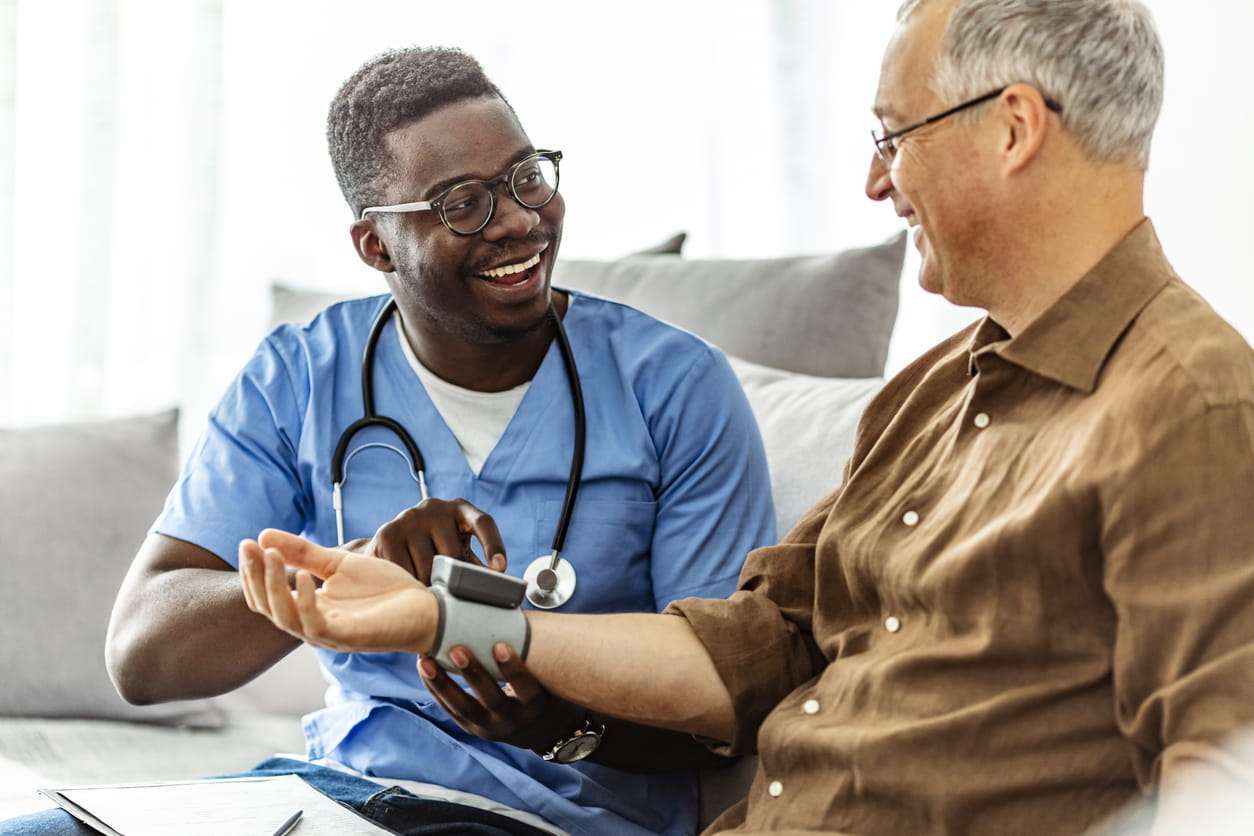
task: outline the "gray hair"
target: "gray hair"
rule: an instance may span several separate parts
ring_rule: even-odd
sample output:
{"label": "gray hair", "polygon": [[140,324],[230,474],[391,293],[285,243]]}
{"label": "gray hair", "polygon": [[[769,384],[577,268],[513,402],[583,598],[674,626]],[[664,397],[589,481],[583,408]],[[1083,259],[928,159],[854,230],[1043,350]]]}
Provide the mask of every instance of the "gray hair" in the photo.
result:
{"label": "gray hair", "polygon": [[[932,78],[934,93],[953,105],[1011,83],[1024,82],[1036,87],[1044,97],[1062,105],[1062,120],[1091,159],[1147,167],[1153,130],[1161,108],[1163,92],[1163,52],[1150,12],[1139,0],[956,0]],[[897,19],[903,21],[929,0],[904,0]]]}

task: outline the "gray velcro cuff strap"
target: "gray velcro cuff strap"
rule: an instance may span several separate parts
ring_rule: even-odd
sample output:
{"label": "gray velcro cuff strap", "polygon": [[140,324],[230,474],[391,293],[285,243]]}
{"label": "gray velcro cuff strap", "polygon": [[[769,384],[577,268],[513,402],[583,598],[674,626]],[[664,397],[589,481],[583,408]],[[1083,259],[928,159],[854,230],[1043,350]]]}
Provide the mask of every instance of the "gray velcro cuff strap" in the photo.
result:
{"label": "gray velcro cuff strap", "polygon": [[530,630],[528,621],[521,607],[504,607],[462,600],[452,595],[442,585],[434,585],[429,588],[439,604],[439,621],[434,642],[429,655],[446,670],[457,673],[461,670],[449,660],[448,652],[452,647],[463,646],[469,649],[488,674],[498,681],[504,679],[491,648],[498,642],[506,642],[525,660],[529,648]]}

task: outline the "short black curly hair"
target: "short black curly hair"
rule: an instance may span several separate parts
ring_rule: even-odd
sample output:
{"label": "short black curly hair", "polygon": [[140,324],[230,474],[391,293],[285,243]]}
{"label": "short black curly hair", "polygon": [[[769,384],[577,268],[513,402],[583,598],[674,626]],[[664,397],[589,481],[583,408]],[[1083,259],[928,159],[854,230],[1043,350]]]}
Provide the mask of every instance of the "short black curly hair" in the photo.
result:
{"label": "short black curly hair", "polygon": [[371,59],[346,80],[332,101],[327,118],[327,137],[332,164],[342,193],[357,217],[364,207],[384,202],[390,160],[383,140],[387,134],[454,102],[493,95],[509,104],[495,84],[487,77],[478,61],[460,49],[443,47],[414,47],[387,51]]}

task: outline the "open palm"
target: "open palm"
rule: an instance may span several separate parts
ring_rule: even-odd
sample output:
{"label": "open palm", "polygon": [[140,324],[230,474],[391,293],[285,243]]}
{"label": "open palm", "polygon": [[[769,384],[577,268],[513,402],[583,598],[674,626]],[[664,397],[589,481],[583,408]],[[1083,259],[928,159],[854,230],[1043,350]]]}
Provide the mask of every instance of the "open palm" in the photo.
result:
{"label": "open palm", "polygon": [[[312,644],[329,649],[346,652],[397,651],[423,653],[431,646],[438,614],[436,602],[424,585],[395,563],[337,549],[321,547],[295,535],[268,529],[260,535],[259,542],[247,541],[240,546],[240,571],[249,608],[269,618],[280,628]],[[294,591],[288,581],[288,566],[298,569]],[[323,580],[321,588],[316,588],[314,576]]]}

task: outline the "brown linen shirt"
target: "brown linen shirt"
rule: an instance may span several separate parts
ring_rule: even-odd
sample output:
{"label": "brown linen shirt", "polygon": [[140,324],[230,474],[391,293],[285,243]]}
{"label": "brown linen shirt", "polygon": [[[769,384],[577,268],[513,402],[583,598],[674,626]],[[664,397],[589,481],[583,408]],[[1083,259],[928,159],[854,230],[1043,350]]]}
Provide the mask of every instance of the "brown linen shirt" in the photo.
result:
{"label": "brown linen shirt", "polygon": [[735,595],[724,601],[685,599],[668,610],[689,619],[732,694],[738,726],[727,752],[760,752],[760,766],[748,798],[709,828],[743,833],[956,834],[1078,834],[1153,788],[1168,770],[1212,757],[1226,735],[1254,721],[1254,350],[1174,274],[1146,220],[1075,286],[1014,339],[987,317],[939,346],[892,380],[865,411],[842,485],[807,514],[779,545],[751,552]]}

